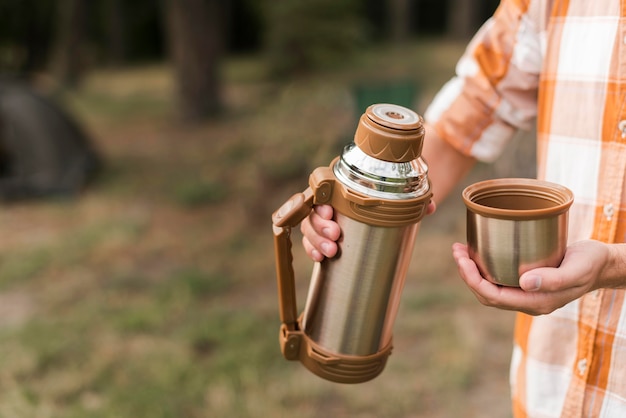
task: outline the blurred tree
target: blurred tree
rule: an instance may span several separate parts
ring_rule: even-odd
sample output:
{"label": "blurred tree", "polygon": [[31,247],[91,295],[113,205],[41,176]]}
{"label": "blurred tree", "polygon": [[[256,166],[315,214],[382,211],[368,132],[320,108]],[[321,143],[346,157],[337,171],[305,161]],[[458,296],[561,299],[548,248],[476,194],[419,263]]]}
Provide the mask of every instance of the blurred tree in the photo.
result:
{"label": "blurred tree", "polygon": [[265,25],[265,51],[274,75],[287,76],[323,68],[341,61],[363,41],[365,36],[365,27],[359,2],[352,0],[283,0],[281,1],[263,2],[262,9]]}
{"label": "blurred tree", "polygon": [[469,39],[476,31],[484,21],[485,19],[480,6],[473,0],[448,0],[448,16],[447,29],[448,35],[456,39]]}
{"label": "blurred tree", "polygon": [[462,40],[468,40],[486,19],[492,15],[500,0],[384,0],[362,0],[364,4],[364,15],[368,22],[371,36],[374,40],[401,41],[416,35],[439,36],[447,36]]}
{"label": "blurred tree", "polygon": [[29,74],[46,64],[49,56],[50,36],[53,25],[50,16],[54,14],[56,6],[54,0],[1,0],[0,5],[0,70],[2,74],[20,75]]}
{"label": "blurred tree", "polygon": [[389,19],[388,26],[390,29],[390,39],[396,43],[401,43],[406,41],[409,39],[411,32],[412,17],[410,12],[411,8],[410,0],[388,0],[389,14]]}
{"label": "blurred tree", "polygon": [[173,62],[177,83],[179,104],[181,115],[186,121],[194,122],[215,115],[221,108],[219,73],[219,64],[222,52],[223,40],[221,5],[221,0],[166,0],[164,9],[170,56]]}
{"label": "blurred tree", "polygon": [[224,22],[226,37],[225,45],[227,50],[234,53],[258,51],[261,46],[262,20],[261,13],[262,3],[255,0],[230,0],[224,3],[226,11]]}
{"label": "blurred tree", "polygon": [[[135,0],[131,1],[117,0],[99,0],[106,8],[101,12],[104,16],[109,15],[108,19],[114,20],[106,24],[109,29],[104,31],[105,35],[101,40],[102,48],[106,48],[116,42],[113,38],[123,38],[123,43],[119,52],[125,64],[151,61],[162,61],[166,54],[165,48],[166,28],[165,16],[162,10],[162,0]],[[109,62],[114,61],[113,55],[104,54]],[[117,3],[116,10],[106,9],[112,7],[111,3]],[[111,16],[119,13],[117,17]]]}
{"label": "blurred tree", "polygon": [[124,8],[124,2],[120,0],[109,0],[104,3],[104,12],[105,28],[107,35],[107,60],[110,65],[116,66],[125,62],[127,57],[126,40],[126,14]]}
{"label": "blurred tree", "polygon": [[87,0],[57,0],[57,13],[56,34],[52,60],[52,69],[53,73],[59,82],[64,86],[75,87],[79,80],[84,69],[84,46],[87,12],[88,5]]}

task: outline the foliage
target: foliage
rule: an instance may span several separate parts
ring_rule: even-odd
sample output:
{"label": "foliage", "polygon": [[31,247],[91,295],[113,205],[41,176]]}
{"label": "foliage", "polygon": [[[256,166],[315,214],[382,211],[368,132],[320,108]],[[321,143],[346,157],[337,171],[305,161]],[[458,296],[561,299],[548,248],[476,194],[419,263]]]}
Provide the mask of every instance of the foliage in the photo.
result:
{"label": "foliage", "polygon": [[1,0],[0,5],[0,72],[6,74],[14,74],[40,67],[46,63],[51,43],[54,19],[49,18],[56,12],[55,2],[51,0]]}
{"label": "foliage", "polygon": [[[327,164],[331,148],[355,127],[349,99],[350,83],[393,63],[395,74],[415,76],[421,85],[439,85],[462,50],[455,45],[419,43],[396,52],[372,50],[347,65],[341,72],[329,71],[292,83],[269,83],[260,77],[264,65],[252,60],[227,62],[230,114],[195,128],[172,122],[171,71],[167,66],[93,72],[78,90],[66,93],[67,102],[91,130],[107,162],[105,175],[79,199],[5,206],[0,215],[0,417],[128,418],[317,417],[510,417],[507,381],[513,315],[483,308],[461,284],[448,251],[451,241],[463,238],[463,202],[447,202],[421,226],[394,333],[394,351],[382,375],[370,382],[357,385],[339,385],[321,380],[299,364],[282,359],[278,342],[279,324],[270,214],[293,193],[306,187],[306,175],[313,166]],[[294,260],[300,311],[303,306],[311,264],[303,253],[294,229]],[[426,61],[431,73],[423,73]]]}
{"label": "foliage", "polygon": [[359,2],[352,0],[283,0],[285,1],[266,2],[263,7],[263,14],[265,21],[265,52],[275,75],[291,75],[326,68],[343,60],[360,46],[365,38],[365,24],[359,12]]}
{"label": "foliage", "polygon": [[[87,65],[108,64],[117,59],[132,63],[162,59],[164,55],[164,47],[159,0],[137,0],[130,2],[115,0],[90,0],[86,2],[87,8],[83,45],[80,51],[72,51],[80,56]],[[40,71],[49,67],[59,30],[59,21],[58,17],[60,10],[67,2],[63,0],[1,0],[0,5],[0,73],[9,74],[27,75],[35,71]],[[122,45],[115,44],[116,37]],[[115,53],[123,56],[113,57]],[[115,51],[121,47],[124,51]]]}

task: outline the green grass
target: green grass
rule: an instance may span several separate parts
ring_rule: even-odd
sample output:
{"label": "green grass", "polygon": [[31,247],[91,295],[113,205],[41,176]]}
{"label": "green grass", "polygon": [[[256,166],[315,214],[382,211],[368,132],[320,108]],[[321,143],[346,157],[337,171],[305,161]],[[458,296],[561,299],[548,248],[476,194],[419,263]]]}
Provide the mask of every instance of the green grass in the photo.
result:
{"label": "green grass", "polygon": [[[510,347],[510,316],[489,314],[458,284],[448,251],[450,242],[462,236],[451,221],[424,220],[394,333],[395,349],[382,376],[361,385],[339,385],[317,378],[298,363],[283,360],[278,343],[279,322],[270,215],[290,195],[307,187],[308,172],[318,165],[326,165],[354,131],[355,121],[352,84],[380,76],[410,78],[420,85],[423,100],[433,85],[450,74],[460,46],[425,42],[407,46],[403,52],[393,48],[366,51],[352,63],[345,63],[333,71],[284,84],[264,80],[264,65],[254,57],[238,58],[225,64],[227,112],[222,119],[187,128],[171,118],[174,107],[169,69],[164,66],[92,73],[79,91],[66,94],[67,104],[84,122],[106,160],[104,171],[96,183],[76,200],[12,205],[4,208],[0,223],[0,385],[0,417],[212,417],[405,417],[508,416],[507,365]],[[304,303],[311,264],[302,252],[296,230],[293,239],[300,311]],[[458,206],[448,216],[464,216]]]}
{"label": "green grass", "polygon": [[174,199],[182,205],[187,206],[196,206],[222,202],[228,197],[228,186],[220,182],[214,181],[206,181],[191,179],[193,180],[181,182],[181,184],[174,189]]}

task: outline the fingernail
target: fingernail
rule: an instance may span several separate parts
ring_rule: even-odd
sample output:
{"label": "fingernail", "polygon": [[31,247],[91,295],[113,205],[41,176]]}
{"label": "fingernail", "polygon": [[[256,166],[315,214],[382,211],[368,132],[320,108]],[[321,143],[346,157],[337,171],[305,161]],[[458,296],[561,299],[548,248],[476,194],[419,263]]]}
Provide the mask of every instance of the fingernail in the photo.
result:
{"label": "fingernail", "polygon": [[323,258],[323,256],[316,250],[312,250],[312,256],[314,260],[322,260]]}
{"label": "fingernail", "polygon": [[324,228],[322,231],[322,233],[325,237],[330,238],[330,229],[328,228]]}
{"label": "fingernail", "polygon": [[529,276],[524,276],[523,281],[524,285],[522,286],[525,290],[530,291],[535,291],[540,289],[542,278],[541,280],[541,276],[535,275],[531,275]]}
{"label": "fingernail", "polygon": [[328,255],[329,250],[329,246],[327,242],[326,244],[325,242],[321,244],[321,248],[324,255]]}

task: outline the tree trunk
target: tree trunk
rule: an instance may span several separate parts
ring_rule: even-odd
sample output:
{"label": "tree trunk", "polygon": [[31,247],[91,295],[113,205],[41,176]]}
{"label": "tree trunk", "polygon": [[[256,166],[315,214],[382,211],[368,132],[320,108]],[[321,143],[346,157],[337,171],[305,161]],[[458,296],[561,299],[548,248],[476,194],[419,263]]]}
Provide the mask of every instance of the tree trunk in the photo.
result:
{"label": "tree trunk", "polygon": [[448,16],[447,29],[448,35],[456,39],[470,39],[478,28],[482,22],[480,16],[481,7],[475,0],[448,0]]}
{"label": "tree trunk", "polygon": [[222,32],[220,26],[220,0],[165,0],[165,10],[170,53],[173,64],[177,83],[180,113],[184,120],[191,122],[196,122],[216,114],[221,108],[219,74],[219,62],[222,46]]}
{"label": "tree trunk", "polygon": [[387,0],[388,8],[388,20],[389,34],[392,41],[396,43],[401,43],[407,41],[410,36],[411,28],[411,15],[410,0]]}
{"label": "tree trunk", "polygon": [[57,3],[57,29],[52,66],[52,71],[63,86],[75,87],[79,81],[84,69],[83,54],[83,44],[85,33],[85,21],[87,9],[86,0],[59,0]]}
{"label": "tree trunk", "polygon": [[127,52],[126,45],[126,22],[124,10],[124,3],[120,0],[108,0],[104,5],[104,16],[106,28],[108,50],[107,51],[107,63],[112,66],[118,66],[122,64],[126,61]]}

